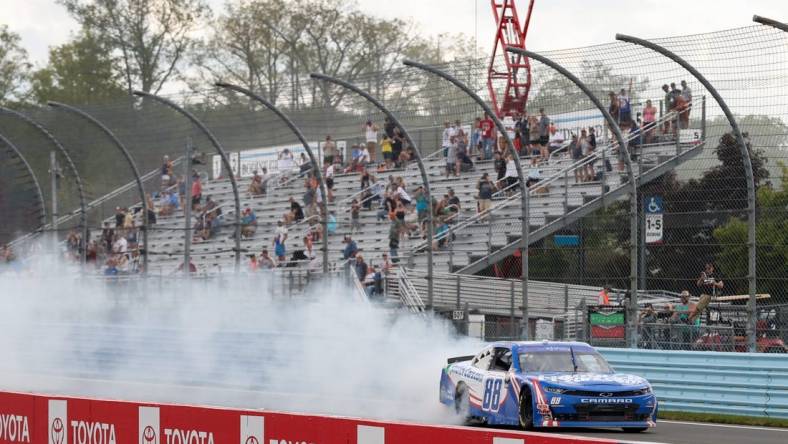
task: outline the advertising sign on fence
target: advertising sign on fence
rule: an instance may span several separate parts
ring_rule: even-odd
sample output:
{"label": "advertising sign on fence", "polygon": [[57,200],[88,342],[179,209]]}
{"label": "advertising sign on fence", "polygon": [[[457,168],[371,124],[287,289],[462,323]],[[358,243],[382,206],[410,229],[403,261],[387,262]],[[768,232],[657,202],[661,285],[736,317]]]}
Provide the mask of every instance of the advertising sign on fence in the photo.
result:
{"label": "advertising sign on fence", "polygon": [[[263,168],[267,168],[268,174],[277,174],[287,171],[298,171],[302,152],[308,159],[306,151],[302,144],[296,143],[241,151],[229,154],[231,166],[234,174],[238,177],[245,178],[252,177],[255,171],[262,173]],[[224,177],[220,156],[216,154],[213,158],[213,178]],[[323,157],[321,143],[309,141],[309,145],[321,166]],[[337,141],[336,145],[340,153],[345,154],[347,145],[346,141]]]}
{"label": "advertising sign on fence", "polygon": [[588,324],[590,328],[590,338],[593,340],[597,339],[610,340],[624,340],[626,336],[626,313],[623,307],[607,306],[588,306]]}

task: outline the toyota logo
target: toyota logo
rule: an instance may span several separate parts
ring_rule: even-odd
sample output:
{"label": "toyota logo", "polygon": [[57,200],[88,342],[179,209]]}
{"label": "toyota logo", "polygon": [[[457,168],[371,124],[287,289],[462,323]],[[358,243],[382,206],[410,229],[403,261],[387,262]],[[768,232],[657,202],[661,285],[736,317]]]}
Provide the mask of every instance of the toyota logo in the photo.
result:
{"label": "toyota logo", "polygon": [[143,431],[143,439],[146,444],[151,444],[155,443],[156,439],[156,434],[154,429],[150,426],[146,426]]}
{"label": "toyota logo", "polygon": [[52,421],[51,430],[51,439],[53,444],[62,444],[64,439],[64,425],[62,421],[58,416]]}
{"label": "toyota logo", "polygon": [[259,443],[258,439],[254,436],[250,436],[245,440],[245,444],[259,444]]}
{"label": "toyota logo", "polygon": [[605,393],[599,393],[599,396],[602,397],[612,397],[613,395],[613,393],[607,392]]}

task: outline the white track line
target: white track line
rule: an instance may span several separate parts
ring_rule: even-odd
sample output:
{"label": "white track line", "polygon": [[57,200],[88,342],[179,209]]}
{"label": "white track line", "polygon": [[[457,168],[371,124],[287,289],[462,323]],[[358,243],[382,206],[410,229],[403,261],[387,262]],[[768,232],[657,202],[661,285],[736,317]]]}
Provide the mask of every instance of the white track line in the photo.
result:
{"label": "white track line", "polygon": [[777,432],[788,432],[788,429],[784,428],[769,427],[749,426],[738,425],[724,424],[720,424],[697,422],[682,421],[666,420],[658,420],[658,424],[663,423],[679,424],[683,425],[700,426],[714,427],[727,428],[742,429],[753,430],[770,431]]}

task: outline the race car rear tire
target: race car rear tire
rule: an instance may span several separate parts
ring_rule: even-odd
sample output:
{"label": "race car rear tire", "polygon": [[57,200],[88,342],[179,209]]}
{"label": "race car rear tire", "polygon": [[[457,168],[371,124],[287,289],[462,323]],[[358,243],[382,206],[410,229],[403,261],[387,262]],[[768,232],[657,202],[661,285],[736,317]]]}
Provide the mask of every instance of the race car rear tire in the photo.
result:
{"label": "race car rear tire", "polygon": [[627,433],[640,433],[645,431],[648,430],[648,427],[627,427],[623,428],[623,431]]}
{"label": "race car rear tire", "polygon": [[523,386],[521,390],[519,413],[519,419],[520,427],[525,430],[533,430],[534,428],[532,399],[530,390],[527,386]]}
{"label": "race car rear tire", "polygon": [[469,408],[470,402],[468,389],[466,385],[462,383],[457,385],[455,392],[454,403],[455,413],[461,418],[466,421],[470,419],[469,412]]}

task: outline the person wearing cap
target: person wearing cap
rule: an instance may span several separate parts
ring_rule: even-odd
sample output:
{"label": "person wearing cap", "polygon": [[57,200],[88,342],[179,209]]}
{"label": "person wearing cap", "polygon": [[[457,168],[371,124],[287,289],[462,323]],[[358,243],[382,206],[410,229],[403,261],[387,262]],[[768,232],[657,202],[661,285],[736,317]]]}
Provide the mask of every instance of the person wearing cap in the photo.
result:
{"label": "person wearing cap", "polygon": [[255,234],[257,226],[257,219],[255,214],[251,208],[248,207],[243,210],[243,215],[241,219],[242,228],[241,229],[241,235],[246,238],[252,237]]}

